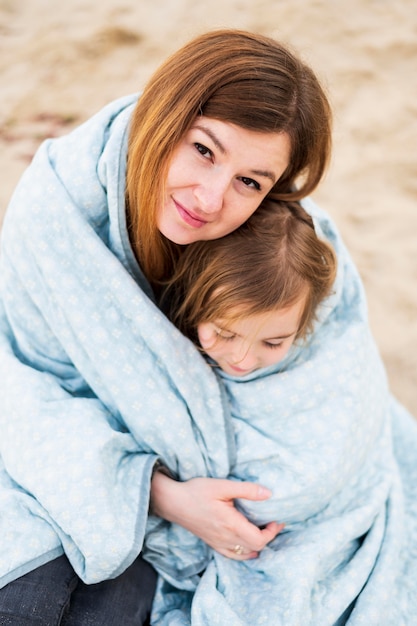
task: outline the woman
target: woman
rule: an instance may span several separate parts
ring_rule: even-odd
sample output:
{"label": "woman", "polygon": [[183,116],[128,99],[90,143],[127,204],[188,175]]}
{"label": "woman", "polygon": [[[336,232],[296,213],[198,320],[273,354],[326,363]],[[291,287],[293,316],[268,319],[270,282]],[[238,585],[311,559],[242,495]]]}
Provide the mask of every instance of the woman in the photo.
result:
{"label": "woman", "polygon": [[[257,34],[235,31],[219,31],[198,37],[176,53],[157,71],[139,99],[133,95],[111,104],[67,137],[44,142],[18,186],[7,211],[2,234],[0,343],[1,355],[2,438],[1,504],[4,544],[0,598],[0,616],[6,624],[144,624],[152,598],[155,574],[140,558],[151,493],[153,507],[160,517],[176,522],[218,552],[236,560],[249,559],[275,537],[281,527],[273,520],[261,529],[247,520],[233,505],[234,499],[265,500],[271,493],[260,485],[208,478],[174,481],[154,469],[156,458],[141,439],[141,417],[149,423],[143,404],[154,407],[156,431],[160,418],[157,407],[164,390],[153,370],[156,354],[150,363],[148,376],[137,329],[141,314],[142,290],[152,299],[186,244],[202,239],[214,239],[233,231],[253,213],[266,195],[295,200],[311,192],[320,181],[330,154],[330,114],[328,102],[313,72],[281,45]],[[215,382],[209,379],[204,397],[185,390],[189,410],[194,414],[224,402]],[[248,553],[236,554],[231,547],[244,544]],[[171,411],[183,411],[183,402],[177,407],[174,393]],[[175,366],[171,373],[175,379],[181,370]],[[221,476],[228,475],[226,462]]]}

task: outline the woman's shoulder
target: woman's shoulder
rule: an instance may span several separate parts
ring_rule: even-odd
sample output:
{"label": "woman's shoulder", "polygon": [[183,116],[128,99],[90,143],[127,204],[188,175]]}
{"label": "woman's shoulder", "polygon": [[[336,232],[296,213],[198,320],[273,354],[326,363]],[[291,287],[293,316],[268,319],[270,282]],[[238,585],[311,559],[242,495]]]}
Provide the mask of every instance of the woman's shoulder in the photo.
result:
{"label": "woman's shoulder", "polygon": [[[74,168],[81,173],[88,171],[89,167],[96,169],[98,162],[106,148],[110,139],[116,135],[121,136],[126,132],[132,111],[137,101],[138,94],[123,97],[109,103],[80,125],[66,135],[44,142],[47,149],[49,160],[55,168],[62,169],[64,174]],[[120,147],[115,145],[115,150]]]}
{"label": "woman's shoulder", "polygon": [[138,96],[136,94],[120,98],[108,104],[82,124],[64,136],[45,140],[38,149],[32,161],[21,178],[12,196],[5,218],[5,228],[9,221],[23,221],[28,222],[41,220],[46,224],[59,214],[63,220],[66,212],[73,210],[83,214],[86,220],[99,229],[108,218],[108,192],[107,187],[108,171],[119,172],[119,164],[126,160],[126,137],[130,116]]}

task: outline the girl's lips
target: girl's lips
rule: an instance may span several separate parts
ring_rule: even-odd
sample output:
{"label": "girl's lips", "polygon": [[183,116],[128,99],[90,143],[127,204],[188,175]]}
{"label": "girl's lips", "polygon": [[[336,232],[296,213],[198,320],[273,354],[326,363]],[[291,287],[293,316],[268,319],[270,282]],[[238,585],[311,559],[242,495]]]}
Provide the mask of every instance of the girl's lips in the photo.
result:
{"label": "girl's lips", "polygon": [[194,214],[185,209],[181,205],[174,201],[176,207],[179,214],[183,221],[193,227],[198,228],[204,226],[207,222]]}
{"label": "girl's lips", "polygon": [[228,362],[228,366],[234,371],[240,374],[246,374],[253,370],[245,370],[233,365],[229,363]]}

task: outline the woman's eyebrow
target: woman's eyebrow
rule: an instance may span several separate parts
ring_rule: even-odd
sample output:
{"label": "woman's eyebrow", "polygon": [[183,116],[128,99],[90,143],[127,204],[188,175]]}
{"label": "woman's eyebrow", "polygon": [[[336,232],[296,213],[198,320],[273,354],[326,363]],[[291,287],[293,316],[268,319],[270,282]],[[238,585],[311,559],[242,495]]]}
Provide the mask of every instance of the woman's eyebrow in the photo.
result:
{"label": "woman's eyebrow", "polygon": [[251,170],[251,172],[255,175],[267,178],[268,178],[274,185],[277,180],[273,173],[267,170]]}
{"label": "woman's eyebrow", "polygon": [[[193,127],[205,133],[212,141],[222,154],[227,154],[227,150],[220,141],[210,128],[198,124]],[[256,170],[250,170],[251,173],[255,175],[264,177],[269,179],[274,185],[277,179],[274,173],[268,170]]]}
{"label": "woman's eyebrow", "polygon": [[220,151],[223,155],[227,153],[227,151],[224,147],[220,141],[210,128],[200,125],[196,124],[193,128],[200,130],[206,134],[212,140],[215,145]]}

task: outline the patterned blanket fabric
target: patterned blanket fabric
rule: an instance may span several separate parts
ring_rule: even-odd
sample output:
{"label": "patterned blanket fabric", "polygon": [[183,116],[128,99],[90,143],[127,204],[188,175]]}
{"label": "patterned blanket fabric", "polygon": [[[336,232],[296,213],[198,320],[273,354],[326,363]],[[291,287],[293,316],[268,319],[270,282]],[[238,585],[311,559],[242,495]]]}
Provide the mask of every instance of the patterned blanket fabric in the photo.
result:
{"label": "patterned blanket fabric", "polygon": [[[417,615],[416,573],[417,429],[413,419],[389,395],[383,368],[368,327],[365,297],[361,281],[331,219],[308,199],[305,203],[321,236],[328,238],[338,251],[339,267],[334,294],[322,305],[316,327],[307,345],[295,347],[279,367],[264,369],[244,379],[233,379],[210,367],[192,344],[179,333],[157,309],[129,245],[124,212],[124,189],[127,129],[136,95],[113,102],[71,135],[43,143],[14,194],[5,219],[2,236],[0,302],[1,467],[0,472],[0,529],[4,538],[0,551],[1,585],[65,552],[79,575],[89,584],[120,574],[144,547],[144,554],[161,573],[152,621],[157,625],[326,624],[409,625]],[[285,522],[285,530],[253,561],[238,563],[215,554],[184,529],[148,515],[150,474],[157,457],[180,479],[207,476],[256,481],[272,489],[272,498],[261,503],[236,502],[256,525],[275,520]]]}

